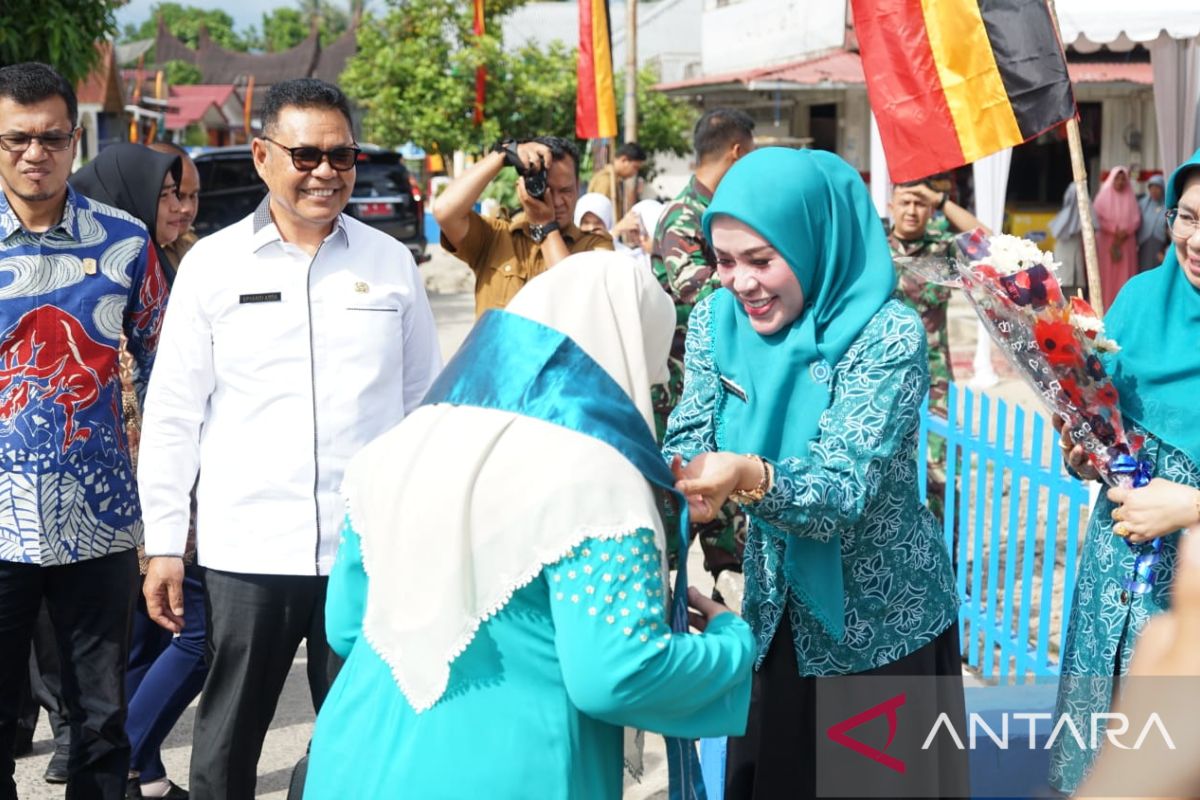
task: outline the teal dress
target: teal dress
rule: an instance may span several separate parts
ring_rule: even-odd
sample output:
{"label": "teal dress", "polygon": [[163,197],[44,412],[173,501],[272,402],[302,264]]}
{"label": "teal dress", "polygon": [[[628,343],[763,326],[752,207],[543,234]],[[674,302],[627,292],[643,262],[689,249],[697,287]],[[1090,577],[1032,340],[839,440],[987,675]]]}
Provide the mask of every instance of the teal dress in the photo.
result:
{"label": "teal dress", "polygon": [[[859,673],[893,663],[929,644],[956,621],[958,604],[950,562],[935,519],[918,498],[916,454],[920,406],[928,381],[924,331],[917,315],[892,299],[881,307],[833,369],[818,361],[809,367],[812,379],[830,386],[831,404],[820,416],[818,435],[807,454],[774,460],[775,483],[764,499],[748,508],[751,520],[743,567],[745,575],[744,616],[754,631],[760,665],[785,614],[789,620],[800,675],[810,676]],[[712,327],[712,295],[693,309],[686,348],[684,396],[670,418],[663,452],[689,459],[700,453],[723,450],[720,416],[725,404],[738,401],[717,372]],[[784,574],[787,535],[827,541],[839,533],[844,592],[844,636],[836,639],[800,599]]]}
{"label": "teal dress", "polygon": [[618,800],[623,792],[623,725],[688,738],[742,732],[749,705],[754,644],[748,626],[732,613],[715,618],[703,635],[671,634],[667,621],[667,592],[660,577],[661,554],[650,531],[582,542],[515,593],[501,611],[483,623],[469,646],[452,664],[448,687],[438,703],[417,715],[395,683],[389,669],[363,636],[362,623],[368,584],[357,534],[347,522],[327,592],[326,623],[330,646],[346,660],[317,718],[304,798],[389,798],[514,800],[535,796],[542,800]]}
{"label": "teal dress", "polygon": [[[1089,746],[1094,715],[1108,713],[1117,679],[1127,672],[1138,635],[1152,616],[1168,608],[1175,570],[1180,533],[1164,536],[1159,561],[1153,568],[1154,582],[1152,590],[1143,594],[1130,593],[1123,585],[1132,574],[1135,555],[1122,539],[1113,534],[1115,506],[1102,490],[1093,509],[1086,534],[1062,658],[1055,720],[1069,713]],[[1200,489],[1200,469],[1186,454],[1135,426],[1133,432],[1147,437],[1142,455],[1152,463],[1154,476]],[[1068,794],[1076,789],[1090,769],[1095,752],[1080,748],[1072,735],[1061,735],[1055,739],[1051,754],[1050,785]],[[1098,719],[1099,731],[1104,731],[1104,722]],[[1104,735],[1097,735],[1097,742],[1104,742]]]}

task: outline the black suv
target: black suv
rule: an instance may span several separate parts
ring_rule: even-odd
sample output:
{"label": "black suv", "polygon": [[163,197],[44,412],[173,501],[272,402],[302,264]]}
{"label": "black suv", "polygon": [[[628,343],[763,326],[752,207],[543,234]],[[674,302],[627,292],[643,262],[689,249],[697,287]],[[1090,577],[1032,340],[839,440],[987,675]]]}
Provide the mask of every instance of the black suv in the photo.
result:
{"label": "black suv", "polygon": [[[357,164],[355,187],[346,209],[346,213],[398,239],[408,247],[418,262],[427,260],[423,200],[399,154],[364,145]],[[194,224],[197,235],[206,236],[251,214],[267,192],[254,167],[249,145],[209,149],[194,158],[200,178],[199,212]]]}

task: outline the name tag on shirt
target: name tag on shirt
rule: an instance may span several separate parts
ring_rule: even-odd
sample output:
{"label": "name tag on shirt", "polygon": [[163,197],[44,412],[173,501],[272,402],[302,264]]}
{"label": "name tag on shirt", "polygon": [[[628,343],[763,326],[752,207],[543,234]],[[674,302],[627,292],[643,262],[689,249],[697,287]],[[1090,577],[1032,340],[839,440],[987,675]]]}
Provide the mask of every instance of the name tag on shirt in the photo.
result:
{"label": "name tag on shirt", "polygon": [[240,295],[239,300],[240,304],[254,303],[281,302],[281,292],[270,292],[268,293],[244,294]]}
{"label": "name tag on shirt", "polygon": [[744,402],[748,402],[748,396],[745,390],[735,382],[724,376],[719,376],[719,380],[726,390],[739,398]]}

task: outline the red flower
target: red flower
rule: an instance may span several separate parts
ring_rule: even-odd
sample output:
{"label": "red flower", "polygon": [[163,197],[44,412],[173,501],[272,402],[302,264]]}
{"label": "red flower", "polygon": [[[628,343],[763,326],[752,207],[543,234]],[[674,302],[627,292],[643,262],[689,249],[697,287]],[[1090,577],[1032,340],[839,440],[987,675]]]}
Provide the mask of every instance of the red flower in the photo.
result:
{"label": "red flower", "polygon": [[1081,390],[1076,381],[1071,378],[1063,378],[1060,382],[1060,388],[1068,403],[1077,409],[1083,409],[1085,401]]}
{"label": "red flower", "polygon": [[978,275],[993,281],[999,278],[999,275],[994,268],[987,264],[978,264],[972,268]]}
{"label": "red flower", "polygon": [[1082,364],[1083,356],[1073,328],[1069,323],[1048,321],[1037,321],[1034,327],[1034,332],[1039,348],[1051,365],[1071,367]]}
{"label": "red flower", "polygon": [[1115,407],[1119,401],[1119,397],[1117,392],[1111,383],[1105,383],[1099,389],[1097,393],[1097,398],[1102,405],[1110,407]]}

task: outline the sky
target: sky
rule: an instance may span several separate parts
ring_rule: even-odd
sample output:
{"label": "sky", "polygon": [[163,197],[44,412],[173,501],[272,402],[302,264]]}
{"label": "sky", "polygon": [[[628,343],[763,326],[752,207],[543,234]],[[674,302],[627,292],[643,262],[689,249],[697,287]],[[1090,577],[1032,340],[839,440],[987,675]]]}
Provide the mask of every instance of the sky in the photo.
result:
{"label": "sky", "polygon": [[[294,5],[290,0],[176,0],[182,4],[208,9],[220,9],[230,14],[234,20],[235,30],[241,31],[252,25],[260,29],[262,15],[277,7]],[[127,24],[138,25],[151,16],[151,8],[160,0],[130,0],[128,4],[119,9],[116,15],[119,28],[123,29]]]}

